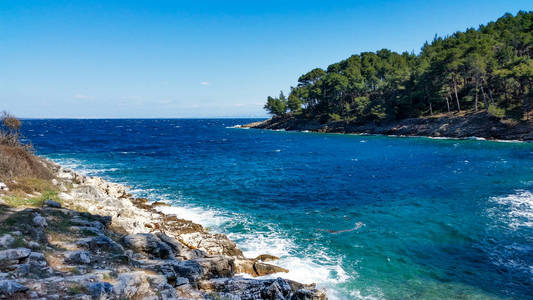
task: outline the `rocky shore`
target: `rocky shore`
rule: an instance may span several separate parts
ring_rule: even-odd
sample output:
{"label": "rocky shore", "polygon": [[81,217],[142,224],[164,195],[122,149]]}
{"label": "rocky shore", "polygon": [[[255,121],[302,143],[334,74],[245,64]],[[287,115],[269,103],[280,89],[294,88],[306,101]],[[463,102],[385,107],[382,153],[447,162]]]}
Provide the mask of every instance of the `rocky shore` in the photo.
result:
{"label": "rocky shore", "polygon": [[533,121],[503,121],[484,112],[477,113],[459,116],[448,116],[406,119],[394,122],[372,123],[360,124],[340,121],[336,122],[321,123],[317,120],[310,120],[289,115],[284,117],[274,117],[265,121],[242,125],[241,127],[263,129],[295,131],[305,131],[331,133],[342,133],[375,134],[405,136],[416,136],[462,138],[476,137],[494,140],[510,140],[533,141]]}
{"label": "rocky shore", "polygon": [[[42,207],[15,207],[0,202],[0,298],[9,299],[278,299],[326,299],[325,292],[315,287],[280,278],[272,279],[255,279],[255,277],[289,271],[268,262],[276,261],[276,257],[267,254],[254,258],[246,258],[238,247],[223,234],[211,233],[200,225],[171,214],[162,213],[166,204],[133,197],[125,186],[108,182],[100,178],[84,176],[55,164],[46,162],[54,175],[52,182],[58,190],[59,201],[46,200]],[[4,184],[0,191],[0,196],[10,189]]]}

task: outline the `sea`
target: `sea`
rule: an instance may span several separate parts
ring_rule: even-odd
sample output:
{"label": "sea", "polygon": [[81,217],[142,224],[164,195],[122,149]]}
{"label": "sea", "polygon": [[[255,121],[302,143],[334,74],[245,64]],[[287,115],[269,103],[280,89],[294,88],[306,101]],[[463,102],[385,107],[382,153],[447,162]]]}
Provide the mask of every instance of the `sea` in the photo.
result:
{"label": "sea", "polygon": [[170,212],[203,225],[211,231],[227,234],[250,258],[265,253],[280,257],[277,264],[290,270],[287,274],[272,275],[315,284],[327,290],[329,299],[533,299],[533,143],[488,141],[473,139],[462,140],[274,131],[237,128],[239,124],[250,123],[256,119],[23,119],[23,136],[34,145],[36,153],[77,171],[128,185],[135,196],[171,203]]}

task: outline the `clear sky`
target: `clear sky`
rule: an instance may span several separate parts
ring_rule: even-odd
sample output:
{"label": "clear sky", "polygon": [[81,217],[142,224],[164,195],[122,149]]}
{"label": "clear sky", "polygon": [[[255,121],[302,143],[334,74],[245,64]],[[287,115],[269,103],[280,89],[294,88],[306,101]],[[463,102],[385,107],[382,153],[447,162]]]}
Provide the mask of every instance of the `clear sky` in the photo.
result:
{"label": "clear sky", "polygon": [[281,89],[288,91],[300,75],[316,67],[323,67],[356,53],[386,48],[396,51],[418,52],[424,41],[433,39],[435,34],[445,35],[497,19],[505,13],[533,9],[533,0],[413,1],[313,1],[207,1],[47,1],[2,0],[0,4],[0,110],[7,110],[20,117],[78,117],[82,118],[135,117],[266,117],[262,107],[267,95],[277,95]]}

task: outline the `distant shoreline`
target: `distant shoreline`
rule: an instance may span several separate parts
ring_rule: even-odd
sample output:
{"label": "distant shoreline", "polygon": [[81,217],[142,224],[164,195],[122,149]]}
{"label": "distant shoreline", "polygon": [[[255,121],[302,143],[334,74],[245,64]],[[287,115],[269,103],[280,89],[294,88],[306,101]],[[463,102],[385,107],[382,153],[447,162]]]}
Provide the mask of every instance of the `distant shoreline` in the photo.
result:
{"label": "distant shoreline", "polygon": [[316,120],[311,120],[291,115],[280,117],[276,116],[264,121],[255,122],[238,126],[242,128],[246,128],[293,131],[327,133],[354,134],[383,135],[389,136],[406,137],[450,138],[459,139],[481,139],[495,141],[533,141],[533,121],[506,122],[483,112],[461,116],[447,116],[428,118],[411,118],[390,122],[357,124],[357,123],[341,121],[322,123]]}

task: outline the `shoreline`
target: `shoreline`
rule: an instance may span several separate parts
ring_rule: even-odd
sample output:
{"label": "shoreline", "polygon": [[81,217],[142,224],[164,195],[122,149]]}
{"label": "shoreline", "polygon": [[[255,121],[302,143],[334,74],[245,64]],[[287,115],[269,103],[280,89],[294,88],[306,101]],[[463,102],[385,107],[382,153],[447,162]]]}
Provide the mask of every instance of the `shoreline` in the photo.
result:
{"label": "shoreline", "polygon": [[395,137],[420,137],[436,139],[481,140],[500,142],[533,142],[533,121],[524,121],[513,124],[506,123],[482,112],[463,116],[447,116],[431,118],[418,118],[406,119],[381,124],[371,123],[360,124],[341,122],[331,122],[322,124],[316,120],[308,120],[293,116],[275,117],[262,121],[239,125],[233,128],[249,129],[266,129],[276,131],[288,131],[337,134],[368,135]]}
{"label": "shoreline", "polygon": [[[199,224],[183,219],[173,211],[168,203],[141,198],[135,198],[125,185],[111,182],[100,177],[83,175],[39,155],[42,163],[48,166],[55,178],[51,181],[59,191],[58,195],[60,202],[38,208],[6,208],[14,213],[29,213],[27,217],[36,216],[45,224],[53,224],[61,214],[61,224],[74,224],[62,229],[70,232],[49,233],[50,226],[40,226],[39,236],[48,236],[45,240],[25,241],[28,245],[34,242],[35,248],[44,253],[27,251],[43,258],[39,265],[48,271],[38,276],[6,281],[6,286],[20,285],[18,292],[46,297],[59,294],[61,299],[79,299],[65,294],[75,284],[78,291],[93,299],[117,299],[158,295],[157,299],[214,299],[218,297],[280,299],[327,299],[325,291],[317,288],[315,284],[303,284],[276,276],[290,271],[275,265],[277,257],[264,253],[254,258],[245,257],[241,249],[224,234],[211,232]],[[84,257],[77,260],[69,259],[73,252]],[[8,273],[3,278],[18,278],[17,273]],[[0,295],[14,291],[3,291],[0,283]],[[67,237],[58,239],[55,235],[63,235]],[[91,257],[90,264],[86,261],[85,257]],[[7,249],[0,252],[12,251],[17,249]],[[102,275],[102,270],[111,275]],[[118,261],[109,258],[120,257]],[[74,237],[78,240],[67,241]]]}
{"label": "shoreline", "polygon": [[[334,286],[344,281],[345,272],[340,265],[320,264],[329,257],[318,258],[305,256],[301,257],[288,254],[295,246],[286,235],[257,233],[250,232],[242,233],[226,232],[223,224],[248,217],[246,216],[238,216],[230,211],[202,207],[194,204],[182,203],[175,204],[165,195],[158,195],[145,187],[131,187],[127,181],[120,181],[116,183],[128,189],[135,198],[148,198],[150,203],[166,203],[167,205],[156,207],[160,213],[175,214],[200,225],[215,233],[223,234],[236,243],[237,247],[242,250],[245,257],[258,258],[266,253],[278,258],[272,263],[289,271],[288,273],[282,272],[259,277],[260,278],[274,278],[279,277],[308,285],[314,285],[319,289],[325,290],[329,299],[342,299],[337,297],[339,292]],[[116,168],[105,169],[84,168],[88,164],[81,161],[66,159],[54,159],[40,156],[59,165],[63,168],[72,170],[82,176],[89,177],[101,178],[105,181],[115,183],[112,179],[103,176],[98,173],[116,170]],[[341,278],[330,278],[329,275],[332,271],[341,274]],[[253,275],[244,273],[240,274],[251,278]]]}
{"label": "shoreline", "polygon": [[419,138],[437,140],[449,140],[468,141],[466,140],[479,141],[493,142],[502,143],[533,143],[533,140],[514,140],[496,139],[492,139],[474,136],[466,137],[446,137],[442,136],[438,137],[436,136],[414,135],[399,135],[391,134],[369,133],[360,133],[350,132],[346,133],[340,132],[323,132],[319,131],[299,130],[272,129],[257,128],[251,127],[245,127],[250,124],[246,124],[233,126],[227,128],[242,129],[249,129],[264,130],[282,132],[307,133],[317,134],[332,135],[344,135],[363,136],[380,137],[403,138]]}

